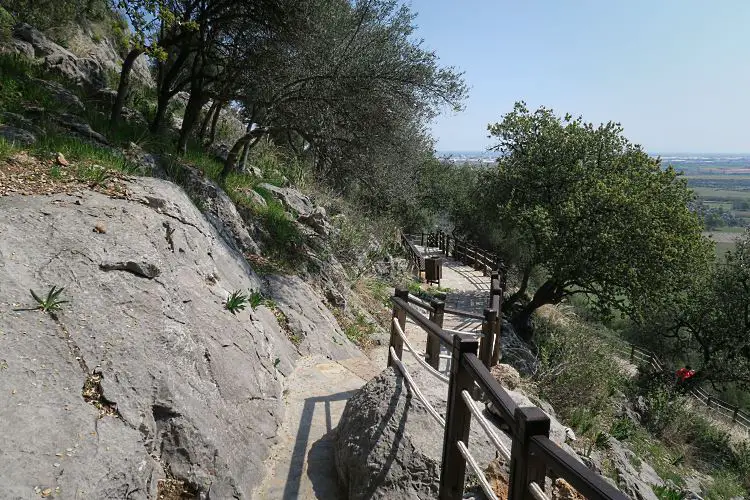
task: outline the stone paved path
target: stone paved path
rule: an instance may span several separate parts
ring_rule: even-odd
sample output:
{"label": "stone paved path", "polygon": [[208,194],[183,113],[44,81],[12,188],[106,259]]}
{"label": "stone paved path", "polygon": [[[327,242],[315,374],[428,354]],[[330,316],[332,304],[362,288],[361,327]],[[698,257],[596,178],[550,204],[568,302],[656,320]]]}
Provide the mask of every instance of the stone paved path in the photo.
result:
{"label": "stone paved path", "polygon": [[279,441],[272,451],[267,463],[268,473],[263,483],[255,493],[254,498],[267,500],[317,499],[335,499],[344,498],[339,492],[333,456],[332,432],[337,425],[347,400],[363,385],[382,370],[371,364],[367,358],[356,358],[335,363],[322,356],[309,356],[299,360],[294,372],[287,380],[284,396],[286,408],[285,421],[279,431]]}
{"label": "stone paved path", "polygon": [[[384,345],[368,352],[366,357],[334,362],[322,356],[311,356],[300,359],[292,376],[287,379],[284,398],[286,407],[285,420],[279,431],[279,440],[267,462],[267,476],[253,498],[268,500],[317,499],[335,500],[346,498],[339,490],[333,456],[333,431],[338,423],[347,400],[370,379],[380,373],[387,366],[388,346]],[[442,287],[451,289],[446,298],[446,306],[480,314],[486,306],[489,294],[490,279],[474,269],[446,258],[443,267]],[[465,319],[446,314],[443,328],[465,331],[481,330],[481,321]],[[426,333],[409,319],[405,334],[415,350],[424,352],[426,345]],[[405,348],[402,359],[409,370],[424,384],[434,384],[411,354]],[[440,369],[447,374],[447,360],[443,359]],[[424,251],[437,253],[437,249],[419,248]],[[448,352],[443,347],[443,356],[447,358]],[[435,390],[445,392],[441,385]]]}

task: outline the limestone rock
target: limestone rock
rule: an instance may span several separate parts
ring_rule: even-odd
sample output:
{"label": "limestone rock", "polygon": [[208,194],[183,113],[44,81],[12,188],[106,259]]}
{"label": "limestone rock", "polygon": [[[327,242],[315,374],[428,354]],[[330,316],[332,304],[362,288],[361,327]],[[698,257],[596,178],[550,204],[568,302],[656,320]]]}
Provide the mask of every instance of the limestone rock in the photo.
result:
{"label": "limestone rock", "polygon": [[325,209],[322,207],[315,207],[311,213],[300,215],[298,221],[312,228],[317,233],[325,237],[329,236],[332,230],[332,226],[328,221]]}
{"label": "limestone rock", "polygon": [[[95,90],[106,86],[106,80],[101,62],[96,59],[89,57],[79,58],[70,51],[55,43],[42,33],[26,23],[21,23],[15,27],[13,34],[14,40],[18,40],[31,46],[34,58],[42,58],[44,66],[47,70],[58,74],[85,89]],[[22,50],[25,55],[29,55],[31,51],[24,47]]]}
{"label": "limestone rock", "polygon": [[250,227],[248,222],[253,218],[249,216],[243,218],[235,205],[223,189],[211,180],[201,175],[199,171],[187,165],[177,165],[183,178],[183,184],[193,199],[197,200],[205,217],[235,249],[244,254],[261,254],[260,248],[251,234],[255,233],[254,228]]}
{"label": "limestone rock", "polygon": [[610,454],[616,473],[618,480],[618,487],[626,494],[632,498],[638,500],[658,500],[658,498],[652,490],[651,486],[656,485],[664,485],[664,482],[649,464],[638,459],[633,452],[625,447],[616,439],[610,437]]}
{"label": "limestone rock", "polygon": [[37,137],[31,132],[27,130],[15,127],[0,124],[0,137],[13,144],[30,145],[37,141]]}
{"label": "limestone rock", "polygon": [[491,368],[490,372],[501,385],[507,389],[514,390],[519,387],[521,379],[517,370],[511,366],[506,364],[498,364]]}
{"label": "limestone rock", "polygon": [[35,84],[46,89],[53,96],[55,100],[67,107],[71,111],[77,113],[81,113],[85,111],[85,106],[78,96],[57,82],[35,78],[31,78]]}
{"label": "limestone rock", "polygon": [[38,137],[43,135],[44,131],[33,123],[33,121],[19,114],[10,112],[0,112],[0,120],[7,125],[10,125],[17,128],[23,129]]}
{"label": "limestone rock", "polygon": [[81,137],[92,140],[101,144],[108,145],[109,143],[107,139],[101,134],[93,130],[90,125],[79,117],[68,113],[64,113],[60,115],[52,115],[52,118],[57,124],[66,129]]}
{"label": "limestone rock", "polygon": [[[0,490],[6,498],[37,498],[49,488],[56,498],[157,498],[158,482],[168,474],[185,482],[201,498],[249,498],[265,473],[264,462],[274,441],[281,416],[282,377],[298,354],[271,316],[245,311],[233,316],[223,309],[224,296],[235,289],[259,289],[260,283],[244,259],[209,224],[180,188],[166,181],[144,177],[127,183],[130,199],[119,199],[88,191],[76,196],[8,196],[0,198],[0,358],[0,444]],[[13,311],[16,307],[34,305],[28,289],[44,294],[52,286],[64,286],[62,309],[54,317],[39,311]],[[145,256],[161,273],[150,280],[127,272],[101,271],[99,263],[136,261],[135,256]],[[171,224],[176,252],[170,251],[163,223]],[[106,220],[107,234],[92,232],[93,223]],[[81,390],[95,373],[98,383]]]}
{"label": "limestone rock", "polygon": [[[437,430],[435,421],[426,422],[426,410],[416,398],[407,397],[408,388],[404,379],[396,374],[393,368],[389,368],[373,379],[348,401],[338,426],[335,447],[335,461],[340,483],[344,486],[347,498],[351,500],[368,499],[437,499],[440,468],[442,440],[434,439]],[[418,434],[412,419],[419,418],[425,426]]]}
{"label": "limestone rock", "polygon": [[295,212],[300,216],[305,216],[310,214],[314,211],[315,207],[310,199],[295,189],[286,187],[278,187],[264,182],[260,187],[272,193],[282,204],[286,210]]}
{"label": "limestone rock", "polygon": [[333,360],[340,360],[359,356],[359,352],[344,334],[333,316],[309,284],[299,277],[295,276],[267,276],[267,283],[271,296],[288,321],[288,326],[296,340],[299,352],[304,355],[314,353],[320,353]]}

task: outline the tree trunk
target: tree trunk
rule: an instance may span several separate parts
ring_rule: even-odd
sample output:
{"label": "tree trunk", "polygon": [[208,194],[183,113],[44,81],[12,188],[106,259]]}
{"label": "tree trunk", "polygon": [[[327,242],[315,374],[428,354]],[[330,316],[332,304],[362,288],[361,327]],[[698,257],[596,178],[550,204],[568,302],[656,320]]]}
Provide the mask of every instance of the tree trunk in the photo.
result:
{"label": "tree trunk", "polygon": [[186,153],[188,141],[195,124],[198,120],[201,109],[207,100],[198,89],[191,91],[185,111],[180,132],[178,144],[178,154],[184,154]]}
{"label": "tree trunk", "polygon": [[137,59],[144,51],[142,48],[135,48],[130,51],[124,59],[121,71],[117,95],[111,111],[110,122],[110,128],[114,128],[118,122],[127,96],[129,91],[130,83],[130,74],[134,64]]}
{"label": "tree trunk", "polygon": [[157,103],[157,107],[154,119],[150,127],[150,130],[155,133],[161,129],[164,119],[166,115],[167,107],[171,98],[170,94],[167,92],[160,92],[158,96]]}
{"label": "tree trunk", "polygon": [[212,119],[211,127],[209,140],[207,146],[211,146],[215,140],[217,129],[217,124],[220,117],[221,110],[223,109],[224,103],[223,101],[218,101],[218,106]]}
{"label": "tree trunk", "polygon": [[227,176],[235,170],[238,159],[241,153],[244,153],[245,146],[249,151],[257,142],[260,137],[268,132],[268,130],[264,128],[258,128],[246,134],[237,141],[230,151],[226,160],[220,176],[221,179],[226,179]]}
{"label": "tree trunk", "polygon": [[536,291],[531,301],[513,315],[510,321],[516,332],[524,341],[529,342],[532,340],[534,332],[531,323],[531,316],[536,309],[546,304],[555,304],[560,302],[564,296],[563,288],[553,281],[548,280]]}
{"label": "tree trunk", "polygon": [[207,133],[209,124],[216,109],[218,103],[215,99],[211,106],[202,123],[199,134],[200,141],[203,143],[205,139],[206,133]]}

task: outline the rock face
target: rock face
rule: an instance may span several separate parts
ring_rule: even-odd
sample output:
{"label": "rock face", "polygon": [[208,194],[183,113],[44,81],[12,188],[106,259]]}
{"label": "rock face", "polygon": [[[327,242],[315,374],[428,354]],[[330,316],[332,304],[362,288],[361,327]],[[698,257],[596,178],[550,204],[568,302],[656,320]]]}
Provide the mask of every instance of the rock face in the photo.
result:
{"label": "rock face", "polygon": [[[233,315],[222,306],[230,291],[260,287],[249,265],[229,246],[176,185],[156,179],[139,179],[128,184],[130,199],[113,199],[91,191],[77,196],[0,197],[0,417],[0,489],[6,498],[31,498],[47,491],[59,498],[156,498],[165,476],[183,482],[183,491],[204,498],[248,498],[264,473],[263,461],[274,441],[280,414],[281,383],[298,355],[269,312],[246,310]],[[28,289],[44,296],[52,286],[63,286],[61,310],[53,314],[27,309],[37,306]],[[91,229],[106,226],[105,234]]]}
{"label": "rock face", "polygon": [[610,454],[618,479],[618,487],[631,498],[639,500],[659,500],[652,489],[653,485],[664,485],[664,482],[650,465],[637,458],[633,452],[623,446],[618,440],[610,438]]}
{"label": "rock face", "polygon": [[359,351],[342,332],[333,316],[309,284],[297,276],[269,276],[267,280],[271,295],[288,321],[287,325],[301,354],[320,353],[333,360],[341,360],[359,356]]}
{"label": "rock face", "polygon": [[10,45],[16,52],[27,56],[33,52],[34,57],[43,59],[45,68],[62,76],[83,88],[93,90],[106,87],[106,77],[101,61],[93,57],[78,57],[68,50],[55,43],[39,31],[27,24],[21,23],[14,28],[13,39],[18,41]]}

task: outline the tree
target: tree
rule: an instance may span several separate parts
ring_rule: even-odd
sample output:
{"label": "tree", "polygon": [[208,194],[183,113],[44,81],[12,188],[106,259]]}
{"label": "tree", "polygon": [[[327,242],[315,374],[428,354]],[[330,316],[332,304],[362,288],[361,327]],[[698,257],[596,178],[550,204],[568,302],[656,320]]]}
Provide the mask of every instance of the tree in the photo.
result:
{"label": "tree", "polygon": [[750,229],[737,239],[735,250],[727,252],[725,262],[714,264],[708,273],[694,273],[692,285],[687,292],[675,296],[670,303],[652,311],[649,317],[647,333],[668,339],[671,353],[683,360],[687,357],[697,370],[698,379],[710,382],[717,389],[732,385],[743,390],[750,390]]}
{"label": "tree", "polygon": [[520,288],[507,303],[523,300],[530,285],[529,278],[535,270],[542,270],[546,278],[527,301],[512,314],[512,322],[526,341],[533,339],[530,315],[543,304],[554,304],[573,294],[587,294],[601,310],[616,309],[635,318],[664,297],[684,288],[691,273],[706,266],[713,257],[711,243],[701,236],[702,225],[698,217],[687,208],[694,195],[674,168],[661,168],[659,160],[651,158],[639,146],[631,144],[623,135],[621,125],[612,122],[596,126],[568,116],[561,118],[545,107],[532,112],[521,102],[501,122],[488,126],[491,136],[499,139],[495,148],[501,155],[496,170],[485,176],[482,195],[477,200],[477,209],[494,222],[499,233],[515,241],[523,257],[515,262],[521,276]]}
{"label": "tree", "polygon": [[254,77],[244,79],[241,101],[247,113],[258,125],[236,143],[230,152],[223,174],[228,175],[236,166],[237,160],[248,145],[267,134],[286,135],[301,138],[317,157],[316,167],[329,179],[348,180],[352,163],[347,161],[352,151],[362,152],[373,149],[373,142],[385,143],[412,121],[420,123],[431,116],[439,105],[458,106],[467,91],[460,77],[452,68],[441,68],[434,53],[423,49],[420,41],[413,39],[413,13],[393,0],[361,0],[352,3],[340,0],[310,0],[300,3],[306,23],[269,47],[269,51],[256,58],[244,68]]}

